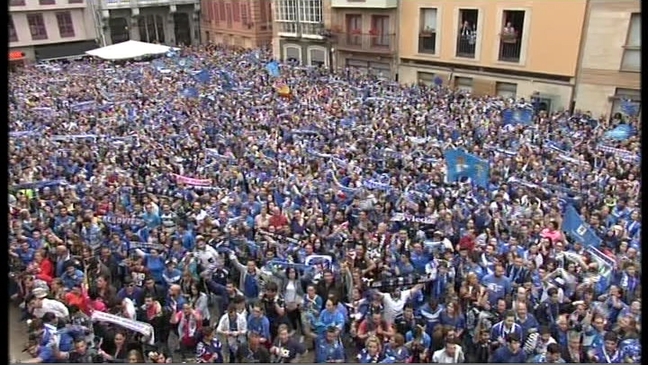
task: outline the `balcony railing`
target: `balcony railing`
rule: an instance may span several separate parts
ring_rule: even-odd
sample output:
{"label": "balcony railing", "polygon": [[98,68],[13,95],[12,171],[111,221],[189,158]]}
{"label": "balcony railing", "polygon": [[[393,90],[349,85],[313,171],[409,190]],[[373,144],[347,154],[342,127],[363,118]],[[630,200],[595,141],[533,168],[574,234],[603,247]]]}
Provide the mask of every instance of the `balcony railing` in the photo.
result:
{"label": "balcony railing", "polygon": [[518,34],[512,33],[502,33],[500,38],[499,61],[506,62],[519,63],[520,59],[521,49],[521,43]]}
{"label": "balcony railing", "polygon": [[436,54],[436,32],[432,31],[420,31],[418,41],[418,52],[422,54],[432,54],[432,55]]}
{"label": "balcony railing", "polygon": [[457,38],[457,43],[456,56],[466,58],[475,58],[476,46],[476,35],[459,35]]}
{"label": "balcony railing", "polygon": [[395,52],[395,35],[391,34],[375,35],[376,34],[358,33],[348,33],[342,32],[340,33],[333,33],[332,41],[336,44],[336,48],[342,50],[363,51],[373,53],[383,53],[390,54]]}

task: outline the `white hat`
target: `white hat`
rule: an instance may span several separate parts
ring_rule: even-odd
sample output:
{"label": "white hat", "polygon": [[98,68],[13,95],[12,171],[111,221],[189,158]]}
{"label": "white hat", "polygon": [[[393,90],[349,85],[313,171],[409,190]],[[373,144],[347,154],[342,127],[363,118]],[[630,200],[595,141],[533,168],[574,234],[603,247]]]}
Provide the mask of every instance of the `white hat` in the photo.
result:
{"label": "white hat", "polygon": [[48,294],[48,292],[46,289],[42,288],[39,287],[32,290],[32,293],[36,298],[41,299],[45,298]]}

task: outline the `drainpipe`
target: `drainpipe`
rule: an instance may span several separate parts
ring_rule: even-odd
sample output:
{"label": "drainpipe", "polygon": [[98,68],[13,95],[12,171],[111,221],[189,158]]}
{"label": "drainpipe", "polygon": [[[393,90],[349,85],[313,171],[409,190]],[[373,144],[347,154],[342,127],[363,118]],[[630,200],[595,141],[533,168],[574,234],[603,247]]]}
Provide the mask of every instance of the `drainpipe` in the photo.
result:
{"label": "drainpipe", "polygon": [[[394,32],[394,47],[393,63],[394,71],[392,74],[392,78],[396,81],[398,81],[399,69],[399,32]],[[396,30],[400,29],[399,23],[400,25],[401,7],[401,0],[397,0],[397,5],[396,22],[395,20],[396,26]]]}
{"label": "drainpipe", "polygon": [[576,68],[575,81],[572,91],[569,106],[570,106],[569,110],[573,112],[577,96],[577,86],[580,80],[581,70],[581,65],[584,55],[584,51],[587,39],[587,30],[589,27],[589,23],[591,12],[591,4],[590,0],[586,0],[586,6],[580,40],[579,49]]}

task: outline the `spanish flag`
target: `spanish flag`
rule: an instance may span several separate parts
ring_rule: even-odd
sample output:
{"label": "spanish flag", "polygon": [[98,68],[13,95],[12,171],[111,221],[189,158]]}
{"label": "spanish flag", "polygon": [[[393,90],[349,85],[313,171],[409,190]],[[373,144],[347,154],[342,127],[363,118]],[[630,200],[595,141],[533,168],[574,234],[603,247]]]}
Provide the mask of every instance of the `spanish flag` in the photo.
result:
{"label": "spanish flag", "polygon": [[274,86],[274,87],[277,92],[279,96],[286,97],[290,97],[291,93],[290,87],[285,83],[281,81],[277,81]]}

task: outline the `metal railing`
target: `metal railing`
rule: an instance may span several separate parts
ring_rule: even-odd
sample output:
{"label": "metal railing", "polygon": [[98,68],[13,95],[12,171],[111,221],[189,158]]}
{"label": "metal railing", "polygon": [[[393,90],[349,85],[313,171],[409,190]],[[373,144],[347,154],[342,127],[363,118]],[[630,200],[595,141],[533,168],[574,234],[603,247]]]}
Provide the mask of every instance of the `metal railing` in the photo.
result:
{"label": "metal railing", "polygon": [[436,54],[436,32],[420,32],[418,40],[418,52],[424,54]]}
{"label": "metal railing", "polygon": [[508,62],[518,63],[520,61],[521,47],[521,43],[517,34],[502,34],[500,37],[499,61]]}
{"label": "metal railing", "polygon": [[473,34],[469,35],[459,35],[457,38],[457,43],[456,56],[458,57],[471,58],[475,58],[476,48],[476,35]]}
{"label": "metal railing", "polygon": [[391,53],[395,52],[395,34],[373,34],[350,32],[339,32],[337,33],[332,33],[332,42],[336,44],[336,48],[343,50],[349,50],[362,51],[376,53]]}

